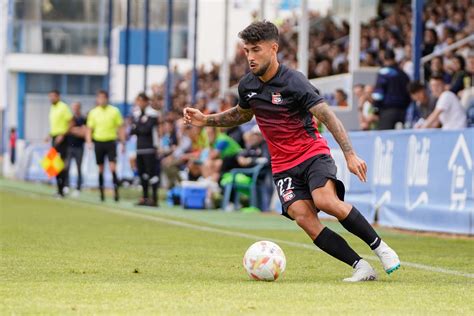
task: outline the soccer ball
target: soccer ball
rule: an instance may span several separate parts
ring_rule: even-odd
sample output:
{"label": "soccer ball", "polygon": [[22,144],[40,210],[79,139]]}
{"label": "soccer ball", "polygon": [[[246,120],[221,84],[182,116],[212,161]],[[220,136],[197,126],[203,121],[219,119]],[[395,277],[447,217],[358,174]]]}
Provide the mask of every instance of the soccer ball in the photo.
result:
{"label": "soccer ball", "polygon": [[286,258],[281,248],[275,243],[268,241],[258,241],[250,246],[246,252],[243,259],[243,264],[246,271],[252,279],[262,281],[273,281],[278,279],[278,277],[282,275],[285,270],[286,264]]}

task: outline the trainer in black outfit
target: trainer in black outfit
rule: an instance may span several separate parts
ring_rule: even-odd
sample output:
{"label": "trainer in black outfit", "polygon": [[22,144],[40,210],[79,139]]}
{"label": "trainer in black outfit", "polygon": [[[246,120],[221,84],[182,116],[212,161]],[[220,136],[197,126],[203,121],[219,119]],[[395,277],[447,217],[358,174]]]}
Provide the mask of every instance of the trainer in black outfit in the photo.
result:
{"label": "trainer in black outfit", "polygon": [[[131,134],[137,135],[137,167],[143,191],[142,198],[137,205],[158,206],[158,201],[157,192],[159,185],[159,164],[157,158],[157,147],[155,144],[158,137],[158,119],[155,111],[149,105],[149,99],[145,93],[140,93],[137,97],[135,103],[139,109],[133,113],[133,120]],[[152,191],[152,198],[149,200],[148,189],[151,184]]]}
{"label": "trainer in black outfit", "polygon": [[[77,169],[77,184],[76,188],[78,192],[81,191],[82,185],[82,169],[81,171],[84,148],[85,139],[86,131],[86,117],[82,115],[81,110],[81,104],[78,101],[70,105],[73,113],[72,127],[67,138],[68,142],[67,157],[68,164],[67,165],[67,174],[69,174],[69,169],[71,165],[73,158],[75,162]],[[69,185],[69,177],[67,182]]]}

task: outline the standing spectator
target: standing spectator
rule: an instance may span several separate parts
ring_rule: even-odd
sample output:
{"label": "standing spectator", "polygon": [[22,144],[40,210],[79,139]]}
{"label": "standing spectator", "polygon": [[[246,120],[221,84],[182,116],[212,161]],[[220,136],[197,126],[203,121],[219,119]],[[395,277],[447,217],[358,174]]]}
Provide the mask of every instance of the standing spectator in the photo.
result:
{"label": "standing spectator", "polygon": [[74,102],[71,107],[73,113],[72,126],[70,130],[69,134],[67,138],[68,145],[67,154],[67,159],[68,163],[66,169],[67,176],[69,173],[69,169],[73,158],[76,164],[77,170],[77,183],[76,190],[71,193],[75,196],[78,196],[81,190],[82,184],[82,162],[84,150],[84,145],[87,129],[85,125],[86,123],[86,117],[82,115],[81,110],[81,104],[78,102]]}
{"label": "standing spectator", "polygon": [[125,132],[122,115],[118,109],[108,103],[108,91],[101,90],[96,93],[96,107],[89,112],[87,119],[87,139],[88,147],[92,149],[92,142],[94,142],[94,149],[99,172],[98,178],[99,182],[100,197],[101,201],[105,201],[104,182],[104,165],[106,156],[108,161],[110,170],[113,178],[114,194],[114,200],[119,202],[119,183],[116,172],[116,148],[117,146],[116,141],[119,135],[122,151],[125,151]]}
{"label": "standing spectator", "polygon": [[[52,90],[48,95],[51,105],[49,113],[50,132],[48,139],[51,139],[52,146],[56,149],[60,156],[63,160],[65,165],[67,165],[67,144],[66,135],[70,129],[73,116],[67,104],[61,101],[59,90]],[[61,198],[65,195],[64,189],[67,183],[67,171],[65,167],[56,177],[57,185],[57,197]]]}
{"label": "standing spectator", "polygon": [[374,106],[377,108],[379,119],[379,130],[394,129],[397,122],[405,122],[405,113],[410,101],[410,97],[407,90],[409,79],[405,72],[399,68],[395,60],[395,56],[392,50],[385,50],[383,57],[384,57],[384,67],[379,70],[374,91],[372,97],[375,102]]}
{"label": "standing spectator", "polygon": [[463,81],[463,89],[458,93],[461,98],[461,103],[467,111],[468,127],[474,127],[474,51],[469,53],[467,59],[466,74]]}
{"label": "standing spectator", "polygon": [[435,107],[436,103],[436,98],[430,96],[424,86],[420,82],[414,81],[416,82],[411,82],[408,86],[408,90],[413,101],[407,110],[405,124],[405,128],[414,128],[422,125],[423,123],[429,116],[433,111]]}
{"label": "standing spectator", "polygon": [[9,138],[10,150],[10,161],[12,165],[14,165],[16,160],[16,142],[17,138],[16,129],[17,128],[13,127],[10,130]]}
{"label": "standing spectator", "polygon": [[451,91],[446,91],[444,88],[444,83],[442,77],[432,77],[430,81],[430,87],[432,95],[438,99],[434,110],[420,127],[423,128],[431,128],[438,127],[441,122],[442,126],[442,130],[448,130],[466,128],[466,111],[462,106],[457,96]]}
{"label": "standing spectator", "polygon": [[[133,118],[132,127],[130,133],[137,136],[136,159],[137,167],[143,191],[141,200],[138,203],[138,205],[151,206],[158,206],[158,198],[157,194],[159,183],[159,176],[160,170],[157,158],[158,150],[155,143],[158,139],[158,128],[157,113],[149,105],[149,98],[145,93],[141,93],[136,97],[135,104],[139,107],[133,114]],[[150,184],[152,191],[152,200],[149,199],[148,190]]]}

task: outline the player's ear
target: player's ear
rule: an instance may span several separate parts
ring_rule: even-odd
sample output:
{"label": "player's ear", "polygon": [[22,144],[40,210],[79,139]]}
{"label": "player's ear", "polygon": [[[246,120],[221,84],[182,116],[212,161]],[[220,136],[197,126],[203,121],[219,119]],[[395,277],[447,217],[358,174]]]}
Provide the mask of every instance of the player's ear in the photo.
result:
{"label": "player's ear", "polygon": [[275,41],[272,45],[272,50],[276,53],[278,52],[279,44],[276,42]]}

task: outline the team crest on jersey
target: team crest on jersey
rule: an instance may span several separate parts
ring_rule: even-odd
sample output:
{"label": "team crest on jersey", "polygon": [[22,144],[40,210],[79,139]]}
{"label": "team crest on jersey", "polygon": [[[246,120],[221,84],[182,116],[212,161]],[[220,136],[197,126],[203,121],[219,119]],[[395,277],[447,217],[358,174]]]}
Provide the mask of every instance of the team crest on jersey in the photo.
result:
{"label": "team crest on jersey", "polygon": [[275,93],[272,93],[272,104],[281,104],[283,100],[281,94],[277,92],[273,92]]}

